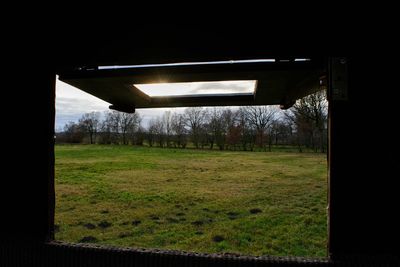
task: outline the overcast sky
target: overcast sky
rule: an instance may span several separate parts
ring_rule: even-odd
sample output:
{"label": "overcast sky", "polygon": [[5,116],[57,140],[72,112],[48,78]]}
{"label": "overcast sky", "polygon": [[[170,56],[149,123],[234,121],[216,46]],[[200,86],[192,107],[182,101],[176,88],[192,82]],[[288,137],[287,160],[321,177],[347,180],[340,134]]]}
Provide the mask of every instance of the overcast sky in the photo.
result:
{"label": "overcast sky", "polygon": [[[56,131],[62,130],[65,124],[69,122],[78,122],[79,119],[83,114],[91,112],[101,112],[102,114],[106,111],[110,110],[109,107],[110,104],[81,90],[76,88],[57,79],[56,82],[56,112],[55,127]],[[146,125],[149,120],[162,114],[167,110],[175,110],[181,112],[185,108],[158,108],[156,109],[138,109],[137,111],[141,116],[143,120],[143,124]]]}
{"label": "overcast sky", "polygon": [[[56,118],[55,127],[56,131],[62,130],[64,125],[69,122],[77,122],[83,114],[91,112],[102,112],[107,111],[110,104],[81,90],[56,79]],[[223,93],[237,93],[250,92],[254,91],[255,81],[229,81],[225,82],[192,83],[184,84],[138,85],[137,87],[151,96],[175,95],[188,94],[197,94],[212,93],[216,94]],[[143,124],[146,127],[149,120],[163,114],[167,110],[179,112],[183,112],[184,108],[159,108],[155,109],[137,109],[137,112],[141,115]]]}

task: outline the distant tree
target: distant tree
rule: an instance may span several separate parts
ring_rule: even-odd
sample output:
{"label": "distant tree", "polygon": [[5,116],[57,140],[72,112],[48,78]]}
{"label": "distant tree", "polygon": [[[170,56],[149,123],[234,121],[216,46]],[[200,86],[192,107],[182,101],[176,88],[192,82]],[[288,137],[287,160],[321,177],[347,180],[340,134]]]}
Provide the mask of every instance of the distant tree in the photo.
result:
{"label": "distant tree", "polygon": [[149,146],[151,147],[153,146],[155,142],[157,129],[156,128],[156,123],[155,119],[151,119],[149,122],[148,129],[146,134],[146,138]]}
{"label": "distant tree", "polygon": [[123,113],[114,110],[107,113],[107,117],[106,120],[111,133],[111,142],[116,144],[120,144],[120,128],[121,114]]}
{"label": "distant tree", "polygon": [[280,117],[279,119],[274,120],[270,128],[271,130],[271,140],[275,145],[282,144],[290,144],[290,139],[292,135],[292,129],[291,125],[288,120],[287,121],[284,117]]}
{"label": "distant tree", "polygon": [[165,125],[163,119],[159,117],[158,116],[154,122],[154,126],[156,137],[156,143],[157,141],[160,147],[164,147],[165,141]]}
{"label": "distant tree", "polygon": [[229,127],[226,138],[226,143],[230,148],[231,150],[233,147],[234,151],[240,143],[241,137],[241,127],[238,125],[233,125]]}
{"label": "distant tree", "polygon": [[218,146],[220,150],[224,149],[225,141],[225,129],[224,124],[222,118],[222,110],[219,108],[214,108],[210,110],[207,110],[206,115],[207,113],[206,117],[208,122],[206,126],[208,133],[209,131],[210,141],[210,149],[213,149],[214,143]]}
{"label": "distant tree", "polygon": [[134,145],[144,146],[142,145],[144,145],[144,141],[146,136],[146,130],[140,125],[135,134]]}
{"label": "distant tree", "polygon": [[113,135],[112,130],[113,126],[111,112],[109,111],[105,111],[104,114],[104,119],[100,124],[100,138],[99,142],[103,144],[109,144],[113,143]]}
{"label": "distant tree", "polygon": [[121,133],[122,139],[122,144],[126,145],[127,143],[128,145],[128,134],[132,137],[139,126],[141,120],[139,115],[137,114],[139,113],[128,113],[120,112],[119,116],[118,117],[119,119],[118,124],[119,128],[118,132]]}
{"label": "distant tree", "polygon": [[203,149],[211,144],[209,143],[211,138],[208,131],[207,126],[207,122],[205,119],[202,124],[200,126],[198,130],[198,141],[202,149]]}
{"label": "distant tree", "polygon": [[[249,123],[256,131],[257,135],[257,139],[260,147],[266,149],[266,136],[269,132],[269,128],[272,124],[275,119],[275,116],[278,110],[276,106],[248,106],[241,109]],[[269,150],[271,150],[271,146],[269,146]],[[268,137],[269,139],[269,134]]]}
{"label": "distant tree", "polygon": [[165,140],[166,146],[169,147],[171,146],[172,132],[173,132],[172,125],[172,115],[171,111],[165,111],[162,117],[162,122],[164,130]]}
{"label": "distant tree", "polygon": [[136,133],[140,129],[141,118],[138,113],[133,113],[133,114],[115,111],[106,111],[104,115],[105,119],[101,124],[101,142],[108,144],[112,143],[119,144],[121,143],[125,145],[129,143],[130,139],[134,144]]}
{"label": "distant tree", "polygon": [[322,153],[326,151],[326,146],[327,134],[326,136],[328,103],[326,99],[326,91],[322,90],[314,94],[305,97],[297,101],[293,107],[286,112],[286,117],[293,122],[298,138],[299,151],[301,148],[301,144],[305,145],[312,148],[317,152],[319,149]]}
{"label": "distant tree", "polygon": [[84,129],[82,129],[81,125],[78,124],[74,122],[67,122],[69,123],[65,124],[64,129],[65,142],[68,143],[80,143],[84,140],[83,139],[85,133]]}
{"label": "distant tree", "polygon": [[303,152],[302,146],[305,145],[304,137],[304,133],[310,131],[308,130],[309,126],[309,125],[299,120],[298,119],[291,110],[286,110],[284,114],[285,114],[285,120],[288,121],[291,126],[293,130],[294,134],[293,133],[294,142],[297,146],[300,153]]}
{"label": "distant tree", "polygon": [[100,113],[98,112],[93,112],[89,113],[85,113],[79,120],[79,124],[89,136],[90,144],[91,144],[95,143],[96,139],[96,135],[98,131],[100,118]]}
{"label": "distant tree", "polygon": [[[227,108],[222,110],[221,117],[223,125],[225,145],[225,149],[229,149],[228,145],[232,145],[235,146],[237,141],[238,143],[239,141],[239,136],[235,125],[236,121],[236,115],[238,115],[229,108]],[[228,139],[229,137],[229,141],[228,143]]]}
{"label": "distant tree", "polygon": [[141,127],[141,123],[142,119],[139,113],[136,112],[132,114],[128,114],[130,118],[129,123],[127,127],[127,135],[128,135],[130,140],[131,140],[132,145],[141,145],[143,142],[143,128]]}
{"label": "distant tree", "polygon": [[154,145],[152,144],[157,144],[161,147],[164,147],[165,139],[165,127],[162,118],[158,117],[150,120],[148,130],[148,134],[147,134],[150,147]]}
{"label": "distant tree", "polygon": [[173,137],[174,146],[181,147],[183,148],[186,147],[186,137],[187,131],[185,122],[185,118],[183,114],[173,113],[172,117],[171,118],[171,126]]}
{"label": "distant tree", "polygon": [[186,123],[190,128],[190,132],[192,141],[196,148],[199,148],[200,141],[202,128],[204,122],[205,116],[205,114],[203,108],[199,107],[191,107],[185,109],[185,119]]}
{"label": "distant tree", "polygon": [[237,124],[241,132],[240,136],[240,140],[242,147],[243,150],[245,151],[249,148],[252,152],[254,148],[255,140],[256,136],[254,128],[251,125],[249,121],[246,116],[247,114],[245,107],[241,107],[237,112],[236,116],[237,120]]}

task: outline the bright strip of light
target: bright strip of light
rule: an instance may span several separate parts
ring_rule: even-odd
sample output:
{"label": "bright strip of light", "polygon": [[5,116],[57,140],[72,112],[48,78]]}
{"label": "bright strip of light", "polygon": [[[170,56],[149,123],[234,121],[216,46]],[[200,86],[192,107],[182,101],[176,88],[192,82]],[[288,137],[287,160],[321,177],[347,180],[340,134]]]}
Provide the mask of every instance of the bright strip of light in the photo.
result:
{"label": "bright strip of light", "polygon": [[116,69],[143,68],[158,67],[179,66],[184,66],[203,65],[207,65],[228,64],[233,64],[254,63],[266,63],[275,62],[275,59],[253,59],[249,60],[232,60],[220,61],[198,62],[193,62],[177,63],[155,64],[132,65],[126,65],[104,66],[99,66],[98,68],[99,70]]}
{"label": "bright strip of light", "polygon": [[143,92],[151,97],[170,96],[195,95],[212,95],[235,94],[253,94],[255,89],[256,84],[256,80],[242,80],[240,81],[229,81],[207,82],[199,82],[177,83],[166,83],[144,84],[135,84],[134,86]]}
{"label": "bright strip of light", "polygon": [[310,61],[310,59],[308,58],[297,58],[293,61],[297,62],[301,62]]}

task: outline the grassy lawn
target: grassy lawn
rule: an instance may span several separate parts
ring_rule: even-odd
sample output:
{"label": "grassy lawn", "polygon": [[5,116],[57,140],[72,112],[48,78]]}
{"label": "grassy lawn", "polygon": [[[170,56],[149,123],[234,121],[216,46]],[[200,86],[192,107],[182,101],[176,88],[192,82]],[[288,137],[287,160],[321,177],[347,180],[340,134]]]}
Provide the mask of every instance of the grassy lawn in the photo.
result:
{"label": "grassy lawn", "polygon": [[57,145],[56,149],[56,239],[71,242],[87,242],[128,247],[155,248],[212,253],[238,253],[248,255],[284,255],[318,257],[326,256],[327,230],[327,176],[326,155],[309,153],[267,152],[243,152],[167,149],[125,146],[78,145]]}

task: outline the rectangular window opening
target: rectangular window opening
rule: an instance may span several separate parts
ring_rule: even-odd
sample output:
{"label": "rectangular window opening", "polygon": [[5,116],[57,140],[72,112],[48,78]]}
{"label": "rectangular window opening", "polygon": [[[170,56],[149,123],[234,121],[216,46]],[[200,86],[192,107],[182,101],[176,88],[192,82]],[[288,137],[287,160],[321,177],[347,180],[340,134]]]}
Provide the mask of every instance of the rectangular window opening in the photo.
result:
{"label": "rectangular window opening", "polygon": [[[148,109],[139,109],[132,114],[108,110],[109,104],[57,80],[56,119],[55,174],[56,208],[55,213],[55,239],[73,243],[91,243],[125,247],[184,251],[203,253],[229,253],[254,256],[282,256],[327,257],[327,114],[326,91],[320,91],[297,101],[292,109],[282,110],[275,106],[203,107]],[[152,97],[188,95],[243,94],[253,94],[257,80],[245,81],[203,82],[163,84],[134,84],[137,88]],[[316,110],[309,107],[314,104],[318,104],[318,119],[314,120],[304,111]]]}
{"label": "rectangular window opening", "polygon": [[242,94],[253,95],[255,90],[256,84],[257,81],[253,80],[245,81],[227,81],[205,82],[198,82],[176,83],[164,83],[142,84],[135,84],[134,86],[146,94],[151,97],[179,96],[187,96],[210,95],[208,96],[217,95]]}

